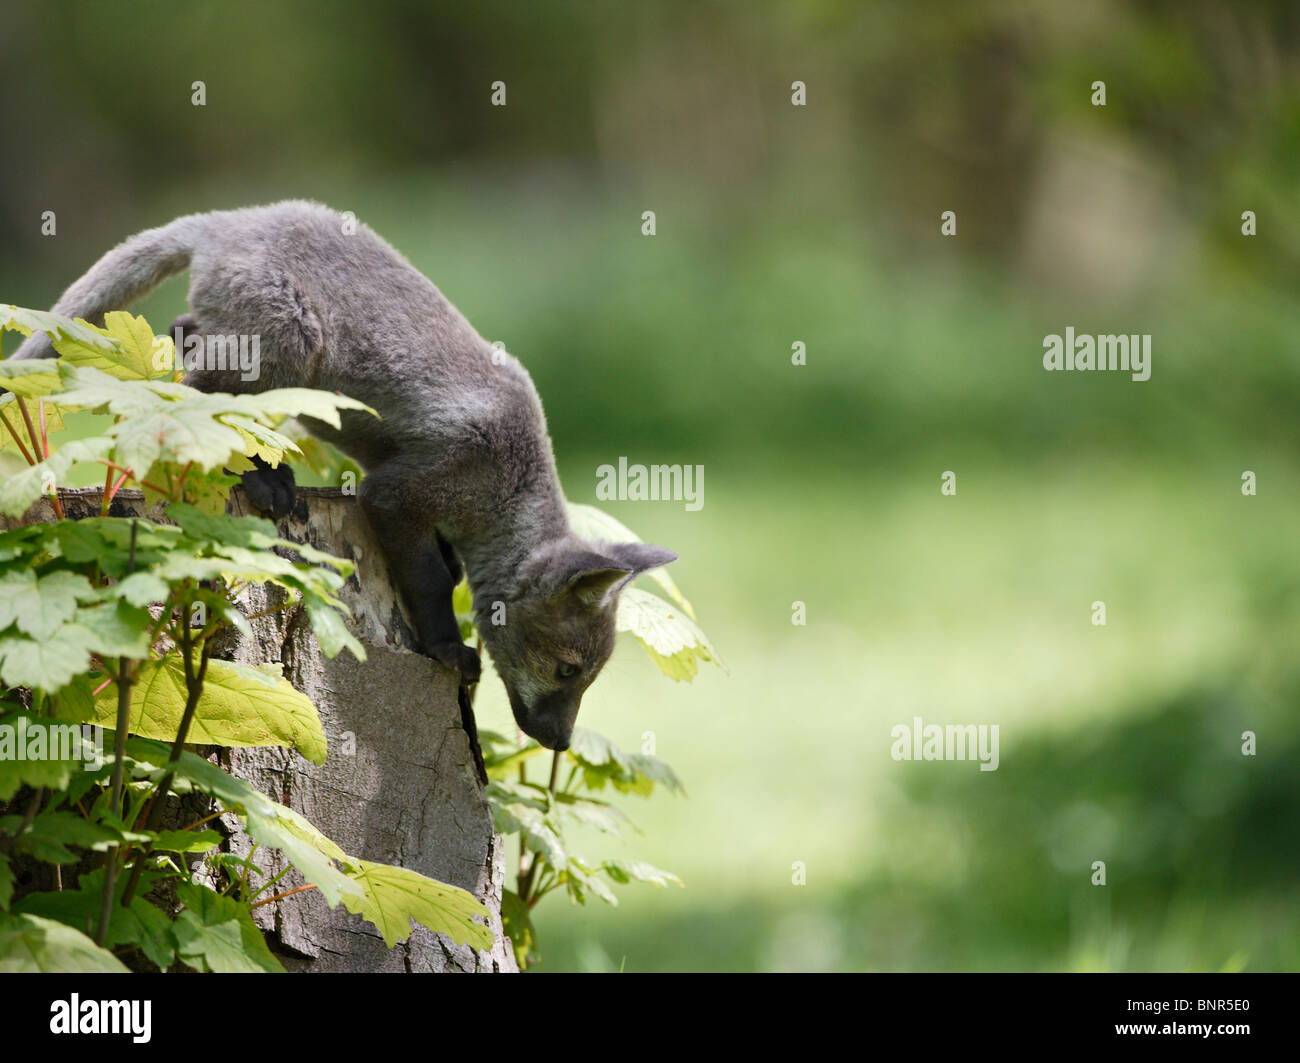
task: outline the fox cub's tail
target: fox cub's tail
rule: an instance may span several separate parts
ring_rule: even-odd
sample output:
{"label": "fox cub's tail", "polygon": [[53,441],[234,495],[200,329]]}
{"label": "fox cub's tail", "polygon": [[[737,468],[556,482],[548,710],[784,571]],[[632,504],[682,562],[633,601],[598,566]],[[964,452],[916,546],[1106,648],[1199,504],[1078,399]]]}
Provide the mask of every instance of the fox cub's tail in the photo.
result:
{"label": "fox cub's tail", "polygon": [[[125,308],[169,277],[185,270],[208,219],[206,215],[188,215],[163,226],[138,233],[109,251],[83,276],[71,285],[52,308],[53,313],[101,324],[106,311]],[[22,344],[12,357],[18,359],[54,357],[49,337],[37,332]]]}

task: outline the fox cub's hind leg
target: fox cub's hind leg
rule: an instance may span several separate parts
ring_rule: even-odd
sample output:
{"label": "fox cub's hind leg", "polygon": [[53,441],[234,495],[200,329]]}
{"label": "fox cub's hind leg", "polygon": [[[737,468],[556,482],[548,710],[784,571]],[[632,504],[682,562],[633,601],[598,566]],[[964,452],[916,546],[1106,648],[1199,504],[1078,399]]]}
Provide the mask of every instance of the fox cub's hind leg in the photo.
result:
{"label": "fox cub's hind leg", "polygon": [[404,496],[403,486],[410,482],[404,469],[389,464],[370,471],[360,484],[359,500],[387,558],[393,579],[403,596],[415,626],[420,652],[460,673],[463,683],[478,682],[481,670],[480,656],[473,648],[463,644],[452,604],[452,593],[460,578],[461,564],[445,540],[412,513],[410,499]]}
{"label": "fox cub's hind leg", "polygon": [[[249,501],[259,511],[279,518],[291,512],[296,500],[296,485],[292,470],[285,462],[274,468],[255,455],[252,459],[255,468],[242,474],[242,483]],[[207,393],[221,392],[236,393],[245,389],[238,368],[221,370],[203,367],[201,363],[194,365],[183,380],[185,384]],[[181,365],[187,364],[184,353],[195,348],[192,338],[204,339],[201,329],[193,314],[186,314],[174,319],[170,331],[176,345],[176,356]]]}

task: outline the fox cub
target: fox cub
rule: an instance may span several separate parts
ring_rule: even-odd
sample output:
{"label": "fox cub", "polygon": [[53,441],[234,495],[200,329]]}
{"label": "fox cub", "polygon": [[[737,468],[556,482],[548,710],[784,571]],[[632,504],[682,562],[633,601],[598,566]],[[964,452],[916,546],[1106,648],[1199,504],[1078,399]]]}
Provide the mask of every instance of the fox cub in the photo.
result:
{"label": "fox cub", "polygon": [[[125,307],[166,278],[190,268],[189,312],[172,324],[177,337],[259,336],[259,372],[241,372],[240,367],[192,369],[184,382],[205,391],[236,393],[297,386],[343,392],[372,406],[382,417],[344,410],[340,429],[309,420],[306,427],[356,460],[366,470],[358,494],[410,612],[421,652],[476,682],[481,667],[476,651],[461,642],[451,592],[464,574],[471,584],[477,628],[504,683],[520,729],[553,750],[568,748],[582,697],[613,651],[617,597],[631,578],[676,559],[673,552],[645,544],[595,544],[576,536],[570,528],[540,399],[527,372],[515,358],[490,346],[429,280],[372,230],[318,204],[294,201],[259,207],[191,215],[137,234],[107,253],[58,300],[54,312],[100,323],[106,311]],[[244,476],[253,503],[279,516],[294,504],[292,472],[261,466]],[[48,338],[38,334],[24,343],[15,358],[53,357]]]}

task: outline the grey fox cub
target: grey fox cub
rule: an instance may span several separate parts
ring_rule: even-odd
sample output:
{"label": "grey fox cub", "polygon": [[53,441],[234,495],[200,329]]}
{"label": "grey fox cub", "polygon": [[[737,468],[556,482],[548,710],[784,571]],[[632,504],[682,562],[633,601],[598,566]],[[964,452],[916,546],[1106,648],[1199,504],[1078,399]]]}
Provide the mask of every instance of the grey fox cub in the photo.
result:
{"label": "grey fox cub", "polygon": [[[518,726],[550,749],[567,749],[583,694],[613,651],[617,595],[635,575],[676,559],[673,552],[645,544],[595,545],[571,532],[541,404],[528,374],[516,359],[486,343],[431,282],[370,229],[318,204],[292,201],[261,207],[192,215],[138,234],[110,251],[64,293],[53,311],[99,323],[106,311],[124,307],[171,275],[190,267],[189,313],[173,323],[180,336],[259,336],[260,373],[231,368],[194,368],[185,382],[206,391],[247,392],[294,385],[342,392],[370,404],[383,418],[344,410],[340,430],[312,421],[307,427],[354,458],[365,470],[358,497],[384,549],[413,620],[420,651],[475,682],[479,674],[478,654],[462,644],[450,597],[464,572],[472,587],[477,628],[505,685]],[[244,478],[250,495],[262,508],[283,512],[293,503],[293,480],[284,466],[254,470]],[[15,353],[18,358],[52,357],[48,338],[38,333]]]}

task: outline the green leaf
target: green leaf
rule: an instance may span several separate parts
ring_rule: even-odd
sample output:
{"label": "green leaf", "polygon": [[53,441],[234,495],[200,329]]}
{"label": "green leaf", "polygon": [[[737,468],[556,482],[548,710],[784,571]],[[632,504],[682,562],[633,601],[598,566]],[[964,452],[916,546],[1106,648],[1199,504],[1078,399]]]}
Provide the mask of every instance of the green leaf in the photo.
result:
{"label": "green leaf", "polygon": [[[15,454],[19,453],[18,441],[22,442],[25,449],[31,455],[33,448],[16,394],[0,394],[0,414],[10,427],[0,429],[0,450],[11,448]],[[28,404],[28,413],[37,432],[41,431],[41,418],[43,414],[45,426],[45,439],[49,438],[66,427],[61,407],[47,398]],[[45,377],[30,376],[21,378],[20,386],[24,392],[38,390],[43,384]],[[28,365],[40,363],[24,362],[17,364]],[[52,385],[57,388],[57,376]]]}
{"label": "green leaf", "polygon": [[21,517],[34,502],[47,493],[65,477],[74,464],[80,461],[94,461],[108,456],[113,446],[112,440],[100,437],[65,442],[46,460],[22,470],[0,484],[0,514],[11,517]]}
{"label": "green leaf", "polygon": [[635,827],[624,813],[605,802],[590,798],[560,792],[556,797],[555,811],[561,818],[616,836],[621,835],[624,824]]}
{"label": "green leaf", "polygon": [[618,907],[618,899],[610,887],[591,870],[576,859],[570,859],[561,878],[572,898],[580,904],[585,904],[586,893],[590,892],[595,894],[603,901],[613,907]]}
{"label": "green leaf", "polygon": [[[296,749],[315,764],[323,763],[327,754],[326,740],[318,714],[310,700],[282,678],[262,670],[211,659],[204,679],[203,692],[190,726],[189,743],[241,747],[282,746]],[[147,662],[140,667],[132,691],[129,732],[148,739],[173,740],[178,732],[188,695],[183,662],[179,654],[170,654],[161,660]],[[116,725],[117,687],[113,683],[96,698],[94,723],[111,728]]]}
{"label": "green leaf", "polygon": [[171,592],[170,585],[153,571],[143,571],[130,574],[118,583],[108,588],[105,592],[136,606],[147,607],[152,604],[166,602]]}
{"label": "green leaf", "polygon": [[661,783],[674,793],[685,793],[680,780],[666,763],[648,755],[625,753],[607,738],[585,728],[575,728],[568,755],[582,767],[585,786],[599,792],[608,782],[621,791],[648,797],[656,783]]}
{"label": "green leaf", "polygon": [[512,944],[517,964],[520,970],[525,970],[540,961],[536,935],[528,905],[513,891],[506,889],[502,891],[501,913],[503,929]]}
{"label": "green leaf", "polygon": [[[0,379],[5,389],[17,396],[32,398],[48,395],[59,390],[58,360],[54,359],[27,359],[20,361],[10,359],[0,362]],[[8,403],[15,406],[15,410],[5,410],[15,428],[19,428],[17,404],[12,398]],[[24,438],[24,443],[30,446],[30,440]]]}
{"label": "green leaf", "polygon": [[[45,862],[62,864],[75,862],[81,857],[67,846],[103,851],[126,840],[143,840],[145,836],[126,833],[100,823],[91,822],[74,813],[56,810],[46,810],[37,815],[26,832],[13,842],[13,850],[26,852]],[[7,816],[0,820],[0,829],[11,828],[19,817]]]}
{"label": "green leaf", "polygon": [[[164,970],[174,961],[175,953],[172,923],[166,914],[139,896],[134,897],[128,908],[120,905],[128,876],[120,875],[115,883],[115,901],[110,910],[110,923],[105,938],[105,946],[135,945],[156,965]],[[70,927],[90,933],[99,925],[105,871],[99,869],[80,875],[77,889],[30,894],[13,906],[15,911],[55,920]]]}
{"label": "green leaf", "polygon": [[[95,334],[91,337],[72,336],[55,339],[53,346],[67,364],[78,366],[89,366],[122,380],[170,379],[173,373],[174,357],[174,343],[169,336],[155,336],[152,328],[143,316],[135,316],[123,311],[111,311],[105,315],[105,326],[102,330],[89,325]],[[115,341],[113,346],[104,346],[104,339]]]}
{"label": "green leaf", "polygon": [[634,771],[658,784],[663,784],[670,792],[685,795],[685,789],[680,779],[667,763],[655,757],[643,754],[635,753],[626,755]]}
{"label": "green leaf", "polygon": [[300,815],[292,810],[267,799],[268,810],[246,810],[246,823],[248,834],[261,845],[279,849],[308,882],[316,886],[331,908],[346,899],[359,899],[364,887],[335,865],[348,860],[347,854]]}
{"label": "green leaf", "polygon": [[149,651],[149,612],[117,601],[78,610],[73,621],[63,624],[46,637],[38,640],[14,635],[0,637],[0,680],[11,686],[39,687],[48,691],[58,691],[87,669],[92,655],[143,658]]}
{"label": "green leaf", "polygon": [[212,830],[197,831],[193,830],[171,830],[156,832],[152,840],[152,846],[155,851],[175,852],[179,853],[200,852],[206,853],[221,843],[223,839],[221,834]]}
{"label": "green leaf", "polygon": [[[491,800],[496,829],[503,834],[519,833],[527,848],[538,853],[553,867],[563,867],[568,859],[557,832],[544,814],[533,807],[518,801],[500,802]],[[488,790],[499,784],[491,783]]]}
{"label": "green leaf", "polygon": [[649,883],[659,888],[663,888],[669,885],[683,886],[682,882],[675,874],[658,868],[650,864],[640,861],[606,860],[602,865],[602,870],[613,880],[620,883],[627,883],[634,880]]}
{"label": "green leaf", "polygon": [[270,951],[261,932],[254,923],[247,907],[210,889],[190,883],[184,883],[177,887],[177,899],[186,906],[177,918],[174,927],[178,955],[185,963],[201,972],[236,973],[284,973],[284,968]]}
{"label": "green leaf", "polygon": [[50,524],[34,524],[21,526],[0,534],[0,566],[15,567],[29,563],[29,559],[42,552],[47,548],[58,525]]}
{"label": "green leaf", "polygon": [[14,876],[7,853],[0,852],[0,909],[8,909],[12,898],[14,887]]}
{"label": "green leaf", "polygon": [[63,924],[40,916],[0,912],[0,973],[128,973],[128,969],[107,950],[99,947],[86,935]]}
{"label": "green leaf", "polygon": [[308,616],[313,633],[326,657],[333,658],[344,649],[348,650],[357,661],[367,660],[366,650],[348,628],[340,611],[346,608],[336,600],[317,593],[303,591],[303,604]]}
{"label": "green leaf", "polygon": [[76,613],[78,600],[94,600],[97,594],[86,577],[67,571],[58,571],[40,578],[31,568],[8,573],[0,579],[0,631],[15,622],[19,630],[36,639],[46,639]]}
{"label": "green leaf", "polygon": [[91,654],[90,645],[93,633],[74,624],[68,624],[61,628],[49,639],[38,641],[19,636],[0,637],[0,682],[12,687],[37,687],[47,690],[56,690],[65,686],[79,673],[83,672],[89,666]]}
{"label": "green leaf", "polygon": [[54,341],[67,338],[110,351],[116,350],[116,342],[89,323],[81,319],[73,319],[50,312],[17,307],[10,304],[0,304],[0,329],[16,331],[28,336],[37,331],[44,332]]}
{"label": "green leaf", "polygon": [[545,748],[534,742],[530,743],[522,749],[513,750],[507,754],[492,756],[485,755],[485,766],[489,779],[505,781],[517,775],[518,766],[530,759],[547,752]]}
{"label": "green leaf", "polygon": [[619,600],[616,624],[618,631],[630,631],[642,644],[663,673],[676,681],[691,680],[698,674],[698,660],[711,661],[726,670],[706,636],[690,618],[657,596],[635,588],[625,589]]}
{"label": "green leaf", "polygon": [[461,944],[481,950],[491,950],[494,936],[488,926],[475,920],[488,918],[488,911],[474,896],[463,889],[433,880],[409,869],[361,860],[352,860],[349,869],[353,879],[364,891],[362,898],[345,897],[343,903],[348,910],[369,920],[379,929],[389,949],[410,937],[412,920]]}

